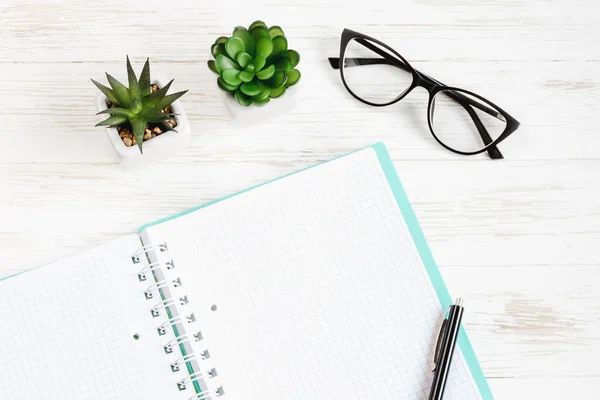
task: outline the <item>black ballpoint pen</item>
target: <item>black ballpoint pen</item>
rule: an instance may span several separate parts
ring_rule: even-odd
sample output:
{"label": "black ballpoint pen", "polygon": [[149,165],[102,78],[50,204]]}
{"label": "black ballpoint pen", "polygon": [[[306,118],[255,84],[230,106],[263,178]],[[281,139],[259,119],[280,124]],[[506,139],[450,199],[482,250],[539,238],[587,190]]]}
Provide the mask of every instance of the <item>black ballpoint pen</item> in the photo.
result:
{"label": "black ballpoint pen", "polygon": [[462,299],[458,298],[453,306],[450,305],[444,317],[440,330],[434,353],[433,364],[434,377],[432,382],[429,400],[441,400],[443,397],[457,340],[464,309],[462,306]]}

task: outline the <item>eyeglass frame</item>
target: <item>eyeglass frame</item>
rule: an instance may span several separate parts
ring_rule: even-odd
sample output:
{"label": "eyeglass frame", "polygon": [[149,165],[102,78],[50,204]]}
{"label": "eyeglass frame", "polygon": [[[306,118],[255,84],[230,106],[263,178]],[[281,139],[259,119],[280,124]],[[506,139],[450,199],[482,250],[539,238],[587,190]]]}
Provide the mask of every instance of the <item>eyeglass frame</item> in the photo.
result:
{"label": "eyeglass frame", "polygon": [[[475,155],[487,151],[490,159],[503,159],[504,157],[496,146],[517,130],[520,124],[516,119],[492,102],[477,94],[462,88],[448,86],[413,68],[407,60],[391,47],[376,39],[358,32],[345,28],[341,34],[340,53],[339,58],[329,58],[331,67],[340,70],[342,82],[348,92],[359,101],[372,106],[381,107],[391,105],[401,100],[417,87],[423,87],[429,94],[427,113],[428,124],[430,132],[438,143],[448,150],[461,155]],[[375,64],[382,64],[382,60],[413,75],[412,84],[397,97],[389,102],[380,104],[371,102],[362,98],[353,92],[345,80],[343,62],[346,49],[352,39],[367,39],[359,43],[383,57],[383,59],[372,59]],[[432,104],[435,95],[442,91],[450,97],[447,93],[458,92],[453,100],[463,106],[473,121],[485,145],[482,149],[470,152],[453,149],[440,140],[433,129],[431,118]],[[469,102],[469,106],[473,106],[473,100],[464,96],[460,96],[462,92],[479,99],[495,108],[494,116],[500,120],[504,118],[506,125],[503,132],[496,139],[492,140],[481,120],[471,107],[467,107],[458,100],[463,98]],[[368,40],[381,46],[399,59],[396,59],[389,54],[374,46],[368,46]],[[479,103],[475,102],[477,108],[491,115],[488,107]]]}

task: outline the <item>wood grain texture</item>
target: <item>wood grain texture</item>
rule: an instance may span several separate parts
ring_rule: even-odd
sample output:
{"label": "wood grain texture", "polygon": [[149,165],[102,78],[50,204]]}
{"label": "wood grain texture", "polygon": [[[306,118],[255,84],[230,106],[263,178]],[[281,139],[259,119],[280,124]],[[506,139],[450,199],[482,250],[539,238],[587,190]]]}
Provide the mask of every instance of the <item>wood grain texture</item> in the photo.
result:
{"label": "wood grain texture", "polygon": [[[386,108],[370,107],[355,100],[343,88],[338,72],[329,67],[324,54],[318,61],[302,63],[303,85],[298,87],[299,106],[282,116],[261,124],[237,125],[231,122],[213,75],[203,63],[155,63],[152,69],[159,74],[176,78],[173,90],[190,89],[183,102],[195,132],[190,148],[169,162],[205,161],[207,156],[252,161],[290,161],[301,156],[315,162],[379,140],[385,141],[396,158],[403,159],[432,160],[489,161],[484,155],[465,158],[447,151],[437,144],[427,128],[427,93],[417,89],[400,103]],[[596,118],[600,113],[600,62],[555,62],[547,64],[536,62],[499,62],[433,61],[415,63],[415,67],[447,83],[472,89],[492,99],[520,120],[522,127],[500,146],[508,160],[598,160],[600,154],[592,144],[597,137]],[[11,101],[4,104],[1,111],[7,132],[3,138],[3,152],[0,163],[45,162],[70,162],[103,163],[116,161],[103,131],[92,126],[96,123],[94,103],[95,88],[90,81],[90,77],[104,82],[105,70],[125,81],[125,62],[121,60],[116,63],[30,63],[1,64],[0,84]],[[141,70],[141,59],[137,59],[136,69]],[[58,87],[62,96],[55,96]],[[576,120],[577,130],[571,127]]]}
{"label": "wood grain texture", "polygon": [[[596,244],[600,242],[600,205],[595,189],[600,167],[597,161],[566,161],[550,163],[511,161],[493,162],[403,161],[395,159],[397,168],[438,262],[442,266],[548,266],[597,265],[598,255]],[[5,165],[6,175],[0,206],[3,217],[1,236],[14,242],[3,251],[3,257],[16,269],[23,269],[73,251],[67,248],[76,236],[78,245],[92,245],[135,230],[143,224],[313,164],[317,160],[311,157],[292,159],[244,161],[240,150],[237,161],[217,156],[185,162],[157,164],[140,173],[131,174],[121,170],[118,164],[43,164],[25,164]],[[28,250],[28,257],[22,257],[22,250]],[[333,157],[341,153],[321,156]]]}
{"label": "wood grain texture", "polygon": [[[600,248],[600,141],[597,118],[600,114],[600,5],[592,0],[560,1],[491,0],[487,2],[427,0],[400,1],[308,0],[249,2],[147,1],[7,0],[0,3],[0,118],[3,130],[0,140],[0,277],[72,254],[136,230],[142,224],[379,141],[385,141],[451,293],[468,299],[466,325],[496,399],[593,399],[600,389],[600,369],[595,361],[600,357]],[[417,68],[448,84],[476,91],[508,110],[523,126],[500,147],[506,160],[456,156],[437,145],[426,127],[427,93],[417,90],[394,107],[372,108],[355,101],[342,87],[338,72],[329,68],[326,57],[338,55],[339,34],[346,26],[378,38],[397,49]],[[126,54],[130,54],[137,70],[147,55],[153,60],[153,72],[176,80],[174,90],[191,89],[182,100],[192,124],[193,136],[190,146],[179,154],[142,170],[124,170],[118,163],[102,130],[93,128],[95,89],[88,78],[102,80],[105,71],[124,79]],[[213,39],[257,18],[284,27],[291,46],[301,52],[302,81],[298,88],[296,108],[259,124],[232,121],[206,62]]]}

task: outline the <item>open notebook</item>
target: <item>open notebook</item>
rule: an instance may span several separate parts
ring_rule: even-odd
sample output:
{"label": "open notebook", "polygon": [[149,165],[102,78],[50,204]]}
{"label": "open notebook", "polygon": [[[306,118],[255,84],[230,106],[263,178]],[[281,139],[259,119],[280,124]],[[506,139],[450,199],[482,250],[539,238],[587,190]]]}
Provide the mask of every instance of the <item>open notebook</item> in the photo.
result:
{"label": "open notebook", "polygon": [[[384,146],[378,144],[141,228],[139,235],[128,236],[87,252],[0,282],[0,342],[4,346],[0,360],[0,398],[5,399],[336,399],[427,400],[431,379],[431,355],[442,312],[452,301],[433,260]],[[444,400],[493,399],[465,333],[461,332]]]}

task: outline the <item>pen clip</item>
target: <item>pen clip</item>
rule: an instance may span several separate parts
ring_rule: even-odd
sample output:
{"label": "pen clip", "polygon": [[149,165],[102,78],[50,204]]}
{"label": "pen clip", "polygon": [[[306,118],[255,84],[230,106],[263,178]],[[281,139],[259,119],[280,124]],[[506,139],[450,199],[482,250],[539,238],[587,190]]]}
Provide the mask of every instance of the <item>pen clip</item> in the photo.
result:
{"label": "pen clip", "polygon": [[443,319],[438,332],[436,342],[436,346],[433,354],[432,367],[432,371],[435,371],[439,357],[441,349],[441,345],[443,341],[443,337],[445,336],[445,331],[448,325],[448,318],[447,320],[448,313],[449,309],[450,311],[450,306],[449,306],[443,316]]}

